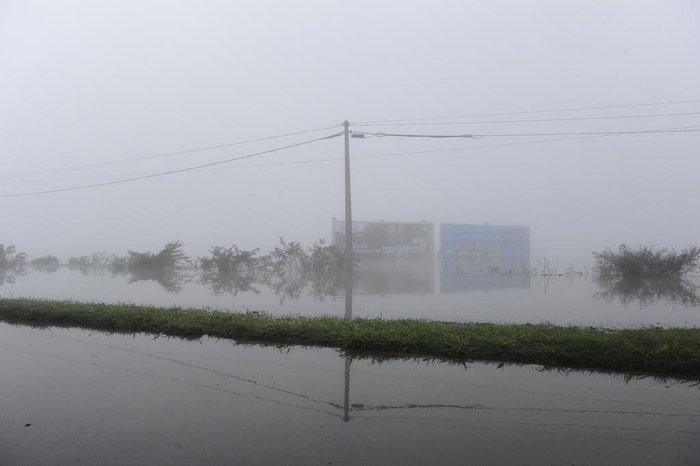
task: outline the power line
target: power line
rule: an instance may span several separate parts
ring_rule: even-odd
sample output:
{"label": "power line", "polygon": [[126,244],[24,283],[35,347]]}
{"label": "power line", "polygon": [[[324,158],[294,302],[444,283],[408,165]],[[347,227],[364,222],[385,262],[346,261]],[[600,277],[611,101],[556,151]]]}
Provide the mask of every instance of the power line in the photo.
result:
{"label": "power line", "polygon": [[353,135],[362,135],[358,137],[396,137],[419,138],[432,138],[436,139],[453,138],[466,138],[479,139],[483,136],[480,135],[468,134],[453,134],[449,135],[427,134],[403,134],[391,133],[379,132],[373,133],[367,132],[353,131]]}
{"label": "power line", "polygon": [[645,130],[623,131],[603,131],[581,132],[561,132],[539,133],[492,133],[470,134],[452,134],[448,135],[424,134],[392,133],[378,132],[365,132],[357,131],[353,133],[373,137],[394,137],[417,138],[466,138],[479,139],[485,137],[498,137],[555,136],[574,136],[583,135],[587,136],[604,135],[622,135],[645,134],[670,133],[681,133],[700,132],[700,129],[669,129],[667,130]]}
{"label": "power line", "polygon": [[[531,145],[543,143],[550,143],[602,137],[615,136],[610,134],[603,135],[587,135],[572,137],[567,137],[552,139],[492,144],[435,149],[415,151],[406,151],[372,155],[367,155],[353,156],[352,160],[369,159],[403,156],[408,155],[419,155],[448,152],[469,151],[512,146]],[[296,161],[261,164],[230,167],[224,167],[216,170],[223,170],[277,166],[309,164],[323,162],[335,162],[342,161],[343,157],[332,157],[334,158],[316,159],[312,159]]]}
{"label": "power line", "polygon": [[505,116],[562,112],[575,111],[596,110],[626,108],[652,106],[675,105],[679,104],[694,103],[700,102],[700,99],[685,100],[665,102],[638,103],[634,104],[613,105],[581,107],[575,107],[552,109],[546,109],[530,111],[503,112],[497,113],[486,113],[466,115],[459,115],[435,117],[400,119],[376,120],[356,122],[357,125],[364,124],[409,122],[422,121],[444,120],[462,118],[488,117],[495,116]]}
{"label": "power line", "polygon": [[[367,155],[353,156],[352,160],[392,157],[407,155],[417,155],[448,152],[468,151],[502,147],[539,144],[544,143],[562,142],[575,140],[588,139],[600,137],[615,136],[615,134],[597,134],[593,135],[584,135],[569,137],[562,137],[553,139],[513,142],[507,143],[489,144],[474,146],[469,146],[413,151],[407,151],[373,155]],[[225,167],[212,168],[204,171],[221,171],[225,170],[285,166],[304,165],[318,163],[335,162],[342,161],[343,157],[333,157],[329,158],[321,158],[281,162]],[[108,177],[112,178],[126,176],[143,176],[140,174],[116,174],[112,175],[103,175],[98,177]],[[692,126],[673,128],[668,128],[668,130],[676,130],[698,128],[698,125]],[[71,177],[53,181],[83,179],[86,177]]]}
{"label": "power line", "polygon": [[[415,151],[406,151],[372,155],[367,155],[353,156],[352,160],[392,157],[408,155],[418,155],[448,152],[468,151],[502,147],[516,146],[558,142],[613,136],[614,135],[582,135],[584,136],[567,137],[552,139],[492,144],[435,149]],[[296,161],[271,163],[218,168],[216,171],[248,168],[255,168],[275,166],[297,165],[328,162],[336,162],[344,160],[341,156],[332,158],[300,160]]]}
{"label": "power line", "polygon": [[[525,145],[574,140],[591,138],[603,136],[581,136],[579,137],[574,137],[529,141],[481,145],[477,146],[468,146],[415,151],[409,151],[372,155],[367,155],[353,156],[352,160],[401,156],[404,155],[417,155],[434,153],[466,151],[501,147]],[[226,170],[236,170],[250,168],[258,168],[284,166],[305,165],[317,163],[336,162],[344,160],[342,157],[331,157],[329,158],[320,158],[281,162],[266,163],[224,167],[210,168],[201,171],[213,171],[218,172]],[[148,174],[125,174],[120,174],[91,176],[91,178],[99,178],[134,177],[148,176]],[[82,179],[86,177],[71,177],[69,178],[52,179],[52,181],[60,181]],[[41,182],[47,180],[33,180]]]}
{"label": "power line", "polygon": [[66,171],[94,168],[100,168],[124,163],[141,161],[205,151],[264,141],[316,132],[336,128],[340,125],[332,125],[330,126],[322,127],[264,137],[214,145],[168,152],[164,152],[156,154],[88,164],[78,165],[33,171],[22,172],[11,174],[0,175],[0,177],[21,176],[40,174],[48,174]]}
{"label": "power line", "polygon": [[162,172],[120,180],[109,182],[87,185],[73,187],[23,193],[7,194],[0,195],[0,198],[20,197],[27,196],[54,193],[72,191],[126,183],[136,181],[186,172],[249,158],[304,145],[341,136],[342,132],[327,136],[289,145],[255,153],[223,160],[180,169]]}
{"label": "power line", "polygon": [[630,135],[649,134],[672,133],[687,133],[700,132],[700,129],[674,129],[672,130],[643,130],[619,131],[568,132],[544,133],[512,133],[490,134],[481,134],[480,137],[511,137],[534,136],[558,136],[589,135],[593,136],[598,135]]}
{"label": "power line", "polygon": [[482,121],[458,121],[419,123],[399,123],[377,124],[368,123],[366,124],[353,124],[353,126],[426,126],[453,125],[490,124],[519,123],[554,122],[563,121],[576,121],[595,120],[618,119],[657,117],[681,116],[700,115],[700,112],[681,112],[679,113],[646,114],[607,116],[579,117],[551,118],[539,119],[498,120]]}

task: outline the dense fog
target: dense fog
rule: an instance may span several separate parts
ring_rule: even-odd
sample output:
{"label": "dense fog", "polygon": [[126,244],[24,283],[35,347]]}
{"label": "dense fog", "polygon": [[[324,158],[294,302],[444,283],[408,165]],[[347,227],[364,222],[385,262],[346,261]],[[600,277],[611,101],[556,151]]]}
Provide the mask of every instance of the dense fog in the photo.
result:
{"label": "dense fog", "polygon": [[[700,125],[700,4],[694,1],[541,2],[326,2],[216,2],[53,2],[0,1],[0,244],[13,244],[33,257],[50,254],[65,258],[97,251],[158,250],[168,241],[182,241],[189,255],[203,255],[213,246],[271,249],[282,237],[309,245],[320,238],[330,240],[332,218],[344,219],[343,137],[337,137],[203,168],[110,185],[24,196],[14,195],[90,186],[165,173],[250,155],[337,134],[347,119],[355,132],[425,135],[482,135],[478,138],[367,137],[351,139],[353,218],[360,220],[530,226],[532,262],[545,258],[563,265],[592,263],[592,252],[624,243],[681,249],[698,243],[698,140]],[[301,134],[236,145],[241,142],[297,132]]]}

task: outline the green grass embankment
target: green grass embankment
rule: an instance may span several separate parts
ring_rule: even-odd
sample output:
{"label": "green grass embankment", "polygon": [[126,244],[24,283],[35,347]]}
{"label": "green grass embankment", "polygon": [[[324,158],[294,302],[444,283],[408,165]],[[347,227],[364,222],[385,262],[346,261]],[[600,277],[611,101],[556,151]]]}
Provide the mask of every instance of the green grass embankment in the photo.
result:
{"label": "green grass embankment", "polygon": [[17,299],[0,299],[0,320],[8,323],[41,327],[75,327],[109,332],[159,334],[187,338],[198,338],[204,336],[270,344],[318,346],[399,356],[420,356],[450,359],[495,361],[673,376],[700,377],[700,329],[673,329],[651,328],[623,330],[520,324],[455,323],[420,320],[345,319],[330,317],[273,317],[265,314],[215,312],[192,309],[170,309],[151,307]]}

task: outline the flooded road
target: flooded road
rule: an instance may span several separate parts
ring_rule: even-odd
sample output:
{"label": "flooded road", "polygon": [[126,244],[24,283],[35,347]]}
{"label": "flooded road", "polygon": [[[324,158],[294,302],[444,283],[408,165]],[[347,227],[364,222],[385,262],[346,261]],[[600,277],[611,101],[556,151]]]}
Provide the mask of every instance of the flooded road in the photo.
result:
{"label": "flooded road", "polygon": [[418,361],[351,361],[331,349],[241,347],[224,340],[185,341],[139,335],[127,336],[63,329],[39,330],[0,324],[0,464],[10,464],[439,464],[697,464],[700,459],[700,389],[687,383],[656,381],[650,378],[625,381],[623,376],[570,372],[544,371],[534,366],[456,365]]}

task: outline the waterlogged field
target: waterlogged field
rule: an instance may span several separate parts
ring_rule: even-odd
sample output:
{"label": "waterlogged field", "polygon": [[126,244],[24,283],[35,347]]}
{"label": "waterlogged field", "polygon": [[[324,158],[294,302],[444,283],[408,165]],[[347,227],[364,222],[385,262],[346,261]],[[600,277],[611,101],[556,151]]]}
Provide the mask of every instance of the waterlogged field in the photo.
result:
{"label": "waterlogged field", "polygon": [[7,464],[323,464],[465,464],[609,464],[696,464],[700,457],[700,390],[687,383],[574,372],[544,371],[537,367],[471,363],[462,365],[416,361],[377,361],[347,358],[332,350],[238,346],[227,341],[207,339],[191,342],[137,335],[122,336],[67,329],[39,330],[0,324],[0,351],[3,370],[0,433],[0,463]]}
{"label": "waterlogged field", "polygon": [[[478,362],[449,363],[426,360],[383,360],[346,356],[333,349],[246,346],[207,337],[192,341],[143,334],[123,335],[59,328],[36,329],[0,322],[0,364],[4,371],[0,388],[0,464],[337,464],[532,464],[697,464],[700,460],[700,388],[695,381]],[[600,283],[585,274],[546,276],[483,274],[446,274],[439,262],[431,265],[367,264],[355,274],[352,297],[352,317],[412,318],[464,322],[529,323],[625,328],[654,326],[700,328],[700,309],[696,292],[698,276],[690,277],[680,288]],[[263,311],[275,315],[346,316],[347,295],[336,283],[281,281],[273,284],[203,280],[196,270],[178,270],[176,275],[111,276],[60,267],[50,273],[28,269],[0,285],[0,296],[220,309],[231,311]]]}
{"label": "waterlogged field", "polygon": [[[390,264],[370,264],[356,273],[353,289],[352,315],[358,317],[415,318],[450,321],[506,323],[538,323],[547,322],[559,325],[574,325],[631,328],[644,326],[683,327],[700,327],[700,307],[694,290],[700,282],[697,276],[691,276],[686,287],[680,291],[638,288],[620,289],[598,283],[590,276],[569,275],[549,277],[522,275],[474,274],[444,274],[438,262],[430,267],[404,267]],[[176,288],[168,288],[155,279],[87,273],[64,268],[51,273],[29,270],[23,275],[14,277],[14,283],[6,282],[0,286],[0,296],[154,305],[158,306],[203,307],[234,311],[262,311],[277,315],[345,315],[345,297],[343,286],[327,290],[314,289],[312,284],[287,283],[274,287],[263,284],[253,284],[246,290],[213,287],[211,283],[203,283],[195,271],[180,271]]]}

